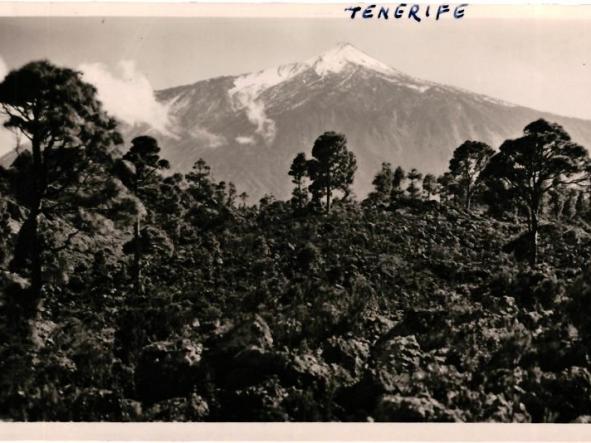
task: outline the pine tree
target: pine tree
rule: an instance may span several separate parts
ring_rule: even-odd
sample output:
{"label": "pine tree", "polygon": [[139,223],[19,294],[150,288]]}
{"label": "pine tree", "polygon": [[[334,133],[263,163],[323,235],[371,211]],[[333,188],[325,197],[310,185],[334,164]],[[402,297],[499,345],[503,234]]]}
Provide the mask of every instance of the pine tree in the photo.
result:
{"label": "pine tree", "polygon": [[194,164],[191,171],[184,176],[190,187],[190,192],[194,199],[201,201],[212,198],[213,192],[211,180],[210,176],[211,170],[205,161],[200,157]]}
{"label": "pine tree", "polygon": [[589,162],[589,156],[585,148],[573,142],[568,134],[560,125],[540,119],[527,125],[524,129],[524,134],[521,138],[505,141],[501,146],[499,152],[492,157],[487,166],[484,174],[503,180],[514,193],[528,213],[529,259],[530,265],[534,266],[537,262],[539,219],[542,202],[547,193],[560,186],[568,186],[583,182],[587,178],[582,175]]}
{"label": "pine tree", "polygon": [[308,176],[308,161],[306,158],[305,153],[299,153],[293,160],[288,174],[292,177],[292,182],[295,186],[292,192],[292,204],[296,209],[300,209],[304,208],[308,201],[308,192],[306,186],[306,179]]}
{"label": "pine tree", "polygon": [[241,201],[241,207],[242,209],[246,208],[246,203],[249,197],[249,196],[246,192],[242,192],[238,197]]}
{"label": "pine tree", "polygon": [[[97,93],[93,86],[82,81],[79,73],[69,69],[58,67],[46,61],[30,63],[9,73],[0,84],[0,106],[7,118],[5,126],[24,136],[30,142],[30,151],[21,155],[18,173],[26,175],[27,189],[26,196],[21,202],[28,210],[28,216],[19,233],[15,253],[14,267],[21,271],[26,267],[29,271],[31,283],[28,293],[30,312],[35,313],[42,297],[44,257],[46,246],[41,238],[40,221],[43,216],[68,212],[81,205],[99,205],[101,200],[107,199],[114,188],[109,180],[92,180],[102,166],[111,162],[110,147],[121,142],[121,137],[117,131],[115,120],[107,116],[96,97]],[[72,236],[67,239],[71,240],[78,230],[74,230]]]}
{"label": "pine tree", "polygon": [[398,166],[394,171],[393,175],[391,197],[391,201],[396,201],[403,197],[404,193],[403,184],[406,179],[406,173],[402,167]]}
{"label": "pine tree", "polygon": [[410,182],[407,188],[407,192],[409,193],[410,198],[415,199],[419,199],[421,192],[421,190],[418,184],[422,178],[422,174],[414,167],[408,174],[408,178]]}
{"label": "pine tree", "polygon": [[387,162],[383,162],[381,168],[381,169],[376,175],[372,183],[374,187],[375,191],[372,195],[375,200],[380,203],[385,203],[390,200],[393,188],[394,172],[393,172],[391,164]]}
{"label": "pine tree", "polygon": [[312,193],[314,201],[320,204],[323,198],[325,202],[324,206],[326,213],[330,212],[331,205],[333,194],[336,190],[342,192],[344,200],[348,198],[351,192],[350,186],[352,185],[357,167],[355,155],[347,149],[347,142],[344,135],[333,132],[326,132],[316,139],[312,151],[313,158],[308,161],[308,172],[312,183],[309,188]]}
{"label": "pine tree", "polygon": [[236,186],[233,182],[229,182],[228,187],[226,202],[226,204],[229,208],[233,208],[235,206],[235,202],[237,194]]}
{"label": "pine tree", "polygon": [[[145,135],[134,138],[131,143],[132,145],[128,152],[123,156],[122,163],[121,174],[122,178],[129,188],[140,201],[145,202],[144,209],[152,201],[156,199],[161,178],[159,171],[170,168],[168,161],[160,158],[160,148],[156,139]],[[133,252],[133,263],[132,270],[134,289],[137,295],[142,294],[144,290],[142,279],[142,256],[149,242],[142,230],[142,219],[149,214],[138,209],[134,225]]]}
{"label": "pine tree", "polygon": [[473,197],[477,192],[481,190],[482,178],[482,173],[494,153],[493,149],[485,143],[474,141],[467,141],[454,150],[453,156],[449,163],[449,172],[453,176],[464,201],[464,206],[466,210],[470,210]]}
{"label": "pine tree", "polygon": [[426,200],[430,200],[432,196],[437,195],[438,191],[438,183],[436,177],[432,174],[426,174],[423,179],[422,187],[425,195]]}

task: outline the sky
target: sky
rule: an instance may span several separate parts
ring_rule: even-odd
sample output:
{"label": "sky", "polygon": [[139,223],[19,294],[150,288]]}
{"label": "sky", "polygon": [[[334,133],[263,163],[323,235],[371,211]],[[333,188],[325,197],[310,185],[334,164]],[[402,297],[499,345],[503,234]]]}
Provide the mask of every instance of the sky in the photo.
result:
{"label": "sky", "polygon": [[[351,20],[344,18],[124,18],[117,17],[65,18],[0,18],[0,79],[8,71],[33,60],[43,59],[83,71],[85,79],[98,87],[100,98],[109,112],[127,123],[146,122],[163,131],[167,123],[166,108],[154,100],[153,91],[222,75],[234,75],[314,57],[341,42],[348,42],[380,61],[415,77],[456,86],[522,105],[559,114],[591,119],[591,20],[569,19],[502,19],[470,18],[468,13],[463,20],[425,21],[419,24],[408,21]],[[0,155],[10,149],[11,136],[4,131],[0,132]]]}

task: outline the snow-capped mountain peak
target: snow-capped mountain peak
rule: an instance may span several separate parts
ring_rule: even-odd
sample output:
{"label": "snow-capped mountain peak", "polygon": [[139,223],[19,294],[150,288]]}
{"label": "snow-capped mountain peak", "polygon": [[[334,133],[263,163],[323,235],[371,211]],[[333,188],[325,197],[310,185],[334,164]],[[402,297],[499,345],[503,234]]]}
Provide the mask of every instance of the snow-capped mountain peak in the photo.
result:
{"label": "snow-capped mountain peak", "polygon": [[292,78],[305,71],[312,69],[321,77],[331,73],[339,73],[347,66],[354,65],[378,72],[388,76],[404,76],[399,71],[375,59],[348,43],[341,43],[322,54],[300,63],[291,63],[239,76],[234,83],[234,87],[230,92],[230,96],[240,92],[247,92],[249,96],[257,95],[267,89]]}
{"label": "snow-capped mountain peak", "polygon": [[[562,124],[576,142],[591,147],[591,122],[557,116],[519,106],[513,106],[466,90],[412,77],[382,63],[348,44],[341,44],[311,59],[237,76],[223,76],[157,92],[159,101],[168,105],[176,136],[160,135],[164,156],[169,159],[175,171],[188,172],[199,157],[205,159],[216,172],[216,180],[232,181],[256,200],[271,191],[277,198],[288,198],[292,188],[287,173],[291,162],[298,152],[310,152],[316,138],[325,131],[337,131],[346,134],[349,148],[357,155],[358,165],[354,186],[357,195],[362,196],[373,190],[372,182],[383,161],[405,168],[419,167],[425,172],[438,174],[446,170],[454,149],[466,140],[479,140],[495,147],[508,138],[514,138],[528,123],[541,117]],[[135,128],[128,138],[142,134],[145,129]]]}
{"label": "snow-capped mountain peak", "polygon": [[375,59],[348,43],[341,43],[317,57],[308,60],[304,63],[313,68],[319,76],[329,73],[337,73],[341,71],[348,65],[356,65],[388,75],[398,74],[398,71]]}
{"label": "snow-capped mountain peak", "polygon": [[275,136],[275,122],[269,118],[266,113],[265,104],[260,98],[264,92],[293,78],[305,72],[313,72],[320,78],[343,72],[347,68],[359,68],[376,73],[390,81],[423,91],[429,89],[427,85],[410,78],[393,68],[375,59],[348,43],[341,43],[322,54],[300,63],[283,64],[277,67],[266,69],[236,77],[233,86],[228,92],[233,108],[237,110],[244,109],[248,118],[256,126],[255,133],[261,136],[267,143],[271,143]]}

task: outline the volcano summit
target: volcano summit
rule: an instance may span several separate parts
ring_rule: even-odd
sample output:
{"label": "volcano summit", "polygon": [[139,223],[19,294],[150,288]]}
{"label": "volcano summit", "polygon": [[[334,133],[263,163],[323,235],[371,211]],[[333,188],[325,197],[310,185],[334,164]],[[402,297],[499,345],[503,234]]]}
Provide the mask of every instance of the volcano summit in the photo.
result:
{"label": "volcano summit", "polygon": [[441,173],[446,169],[453,150],[466,139],[480,140],[496,148],[505,139],[518,136],[528,123],[541,117],[562,124],[577,143],[591,147],[591,121],[554,115],[515,105],[457,88],[415,78],[385,64],[347,43],[343,43],[314,58],[242,75],[218,77],[156,92],[157,99],[168,106],[170,125],[168,134],[160,134],[146,127],[136,126],[125,131],[128,137],[148,132],[160,139],[164,157],[170,160],[173,171],[188,172],[196,160],[202,157],[211,165],[217,180],[231,181],[255,199],[272,192],[277,198],[287,198],[291,187],[287,174],[291,161],[298,152],[309,152],[316,137],[325,131],[331,130],[344,133],[359,163],[354,189],[360,198],[371,189],[372,178],[384,161],[407,168],[416,167],[424,172]]}

